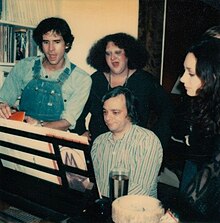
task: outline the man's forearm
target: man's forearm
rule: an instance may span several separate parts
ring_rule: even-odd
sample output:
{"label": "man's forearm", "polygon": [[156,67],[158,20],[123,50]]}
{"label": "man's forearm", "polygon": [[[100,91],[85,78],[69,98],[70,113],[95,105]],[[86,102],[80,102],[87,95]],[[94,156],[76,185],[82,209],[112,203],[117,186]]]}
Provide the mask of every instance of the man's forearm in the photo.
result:
{"label": "man's forearm", "polygon": [[44,127],[46,127],[60,130],[65,131],[69,130],[68,129],[71,125],[67,120],[63,119],[62,120],[50,122],[43,122],[40,124]]}

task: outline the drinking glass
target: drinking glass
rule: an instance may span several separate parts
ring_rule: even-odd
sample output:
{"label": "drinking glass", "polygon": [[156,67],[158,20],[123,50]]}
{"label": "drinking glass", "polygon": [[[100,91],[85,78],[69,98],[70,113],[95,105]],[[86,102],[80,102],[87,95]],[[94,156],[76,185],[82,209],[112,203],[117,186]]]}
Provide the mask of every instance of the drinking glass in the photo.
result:
{"label": "drinking glass", "polygon": [[128,194],[129,178],[130,174],[130,170],[125,168],[117,167],[111,170],[109,178],[110,180],[109,185],[110,183],[110,198],[111,202],[112,202],[119,197],[123,196]]}

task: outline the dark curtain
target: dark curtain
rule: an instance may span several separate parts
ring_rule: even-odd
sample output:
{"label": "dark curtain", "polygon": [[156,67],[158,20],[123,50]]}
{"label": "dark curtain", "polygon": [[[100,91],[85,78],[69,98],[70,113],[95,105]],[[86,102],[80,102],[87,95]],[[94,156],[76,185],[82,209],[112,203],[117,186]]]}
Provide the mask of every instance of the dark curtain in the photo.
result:
{"label": "dark curtain", "polygon": [[162,44],[163,25],[164,7],[164,0],[139,0],[139,17],[138,36],[139,38],[146,47],[149,53],[149,60],[147,65],[145,69],[159,79],[160,77],[161,58]]}
{"label": "dark curtain", "polygon": [[[213,26],[220,25],[220,0],[166,0],[166,9],[165,16],[166,14],[165,35],[162,83],[163,87],[170,93],[179,75],[181,75],[183,71],[183,61],[186,49],[201,36],[204,31]],[[164,10],[165,0],[139,0],[139,17],[138,36],[145,46],[149,53],[149,60],[145,69],[151,73],[159,79],[160,79],[162,49],[163,33]]]}

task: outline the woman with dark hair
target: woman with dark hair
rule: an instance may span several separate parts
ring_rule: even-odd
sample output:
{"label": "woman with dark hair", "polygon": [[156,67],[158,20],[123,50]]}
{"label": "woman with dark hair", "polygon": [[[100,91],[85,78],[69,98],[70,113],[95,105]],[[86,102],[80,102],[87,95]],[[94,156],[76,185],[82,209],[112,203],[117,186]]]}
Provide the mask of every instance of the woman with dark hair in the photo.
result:
{"label": "woman with dark hair", "polygon": [[91,86],[91,79],[88,74],[70,61],[67,54],[71,48],[74,39],[69,26],[66,21],[60,18],[52,17],[41,21],[35,29],[33,33],[33,38],[40,49],[43,55],[25,58],[17,63],[10,73],[5,81],[3,86],[0,90],[0,118],[9,118],[13,111],[12,107],[14,107],[16,101],[20,97],[19,105],[16,109],[26,112],[25,121],[31,124],[38,125],[61,130],[73,129],[76,125],[76,121],[80,115],[88,98]]}
{"label": "woman with dark hair", "polygon": [[181,211],[191,219],[189,220],[195,220],[192,218],[203,220],[220,220],[220,40],[213,38],[208,40],[202,40],[191,47],[187,52],[184,63],[185,72],[184,73],[180,80],[184,85],[187,94],[190,98],[190,106],[185,121],[187,121],[187,127],[184,137],[183,136],[186,146],[186,151],[187,158],[182,177],[180,190],[183,197],[181,197],[184,205],[181,207]]}
{"label": "woman with dark hair", "polygon": [[[87,103],[74,131],[80,134],[91,134],[92,141],[99,135],[109,130],[108,129],[102,117],[102,106],[101,99],[108,91],[117,86],[123,86],[130,89],[137,99],[138,126],[139,125],[145,128],[150,128],[154,131],[161,141],[163,147],[165,147],[170,137],[170,122],[173,110],[169,96],[151,74],[143,70],[144,66],[146,65],[148,56],[146,50],[143,46],[140,41],[125,33],[114,33],[106,36],[99,40],[91,47],[87,60],[88,64],[97,70],[92,76],[92,86]],[[86,133],[85,118],[89,112],[91,116],[89,124],[89,132]],[[157,121],[150,127],[149,122],[151,111],[153,111]]]}

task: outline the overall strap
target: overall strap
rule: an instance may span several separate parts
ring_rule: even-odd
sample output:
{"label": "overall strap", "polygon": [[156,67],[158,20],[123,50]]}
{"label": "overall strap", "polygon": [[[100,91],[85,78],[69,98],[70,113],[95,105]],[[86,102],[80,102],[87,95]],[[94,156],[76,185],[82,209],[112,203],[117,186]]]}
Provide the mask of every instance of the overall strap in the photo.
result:
{"label": "overall strap", "polygon": [[65,69],[60,75],[58,78],[58,82],[62,85],[69,77],[73,70],[75,69],[76,65],[72,63],[71,64],[71,69],[69,72],[69,68],[65,68]]}
{"label": "overall strap", "polygon": [[32,68],[33,74],[34,72],[33,78],[38,79],[42,76],[40,74],[41,68],[41,63],[40,59],[36,59],[38,60],[35,60],[34,66]]}

